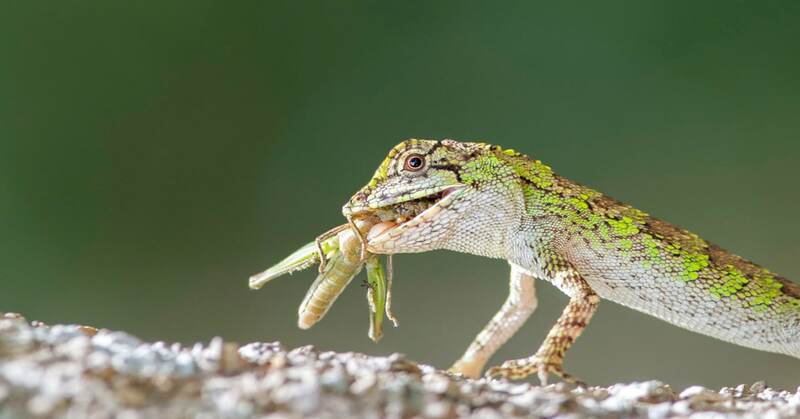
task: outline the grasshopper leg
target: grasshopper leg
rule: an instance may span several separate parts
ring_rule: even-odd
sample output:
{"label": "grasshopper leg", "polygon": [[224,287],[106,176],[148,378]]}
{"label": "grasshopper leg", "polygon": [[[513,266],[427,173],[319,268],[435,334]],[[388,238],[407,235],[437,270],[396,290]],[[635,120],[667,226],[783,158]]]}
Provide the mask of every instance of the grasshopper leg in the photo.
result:
{"label": "grasshopper leg", "polygon": [[315,242],[320,262],[318,271],[321,273],[325,270],[327,261],[326,262],[325,254],[322,243],[327,240],[350,227],[348,224],[344,224],[333,228],[327,231],[316,237]]}
{"label": "grasshopper leg", "polygon": [[363,264],[367,256],[367,242],[361,230],[356,224],[352,217],[346,217],[349,225],[358,239],[359,240],[360,248],[359,263]]}
{"label": "grasshopper leg", "polygon": [[386,317],[392,322],[394,327],[398,327],[398,320],[394,314],[392,310],[392,295],[393,273],[393,261],[392,256],[390,253],[387,257],[387,263],[386,286],[386,301],[385,305]]}

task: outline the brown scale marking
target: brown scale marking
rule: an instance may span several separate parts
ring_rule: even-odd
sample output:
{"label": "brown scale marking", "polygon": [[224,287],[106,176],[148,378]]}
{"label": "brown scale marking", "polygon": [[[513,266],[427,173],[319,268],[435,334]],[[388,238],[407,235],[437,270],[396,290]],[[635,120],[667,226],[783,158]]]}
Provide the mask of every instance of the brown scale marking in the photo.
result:
{"label": "brown scale marking", "polygon": [[667,243],[676,244],[683,249],[697,252],[704,250],[711,245],[695,234],[691,232],[659,219],[652,217],[647,217],[642,230]]}
{"label": "brown scale marking", "polygon": [[589,200],[589,203],[594,211],[603,216],[614,218],[618,218],[625,209],[627,209],[625,205],[618,201],[610,197],[604,195],[600,195]]}
{"label": "brown scale marking", "polygon": [[587,324],[586,322],[578,319],[578,320],[565,321],[563,325],[565,326],[563,327],[571,327],[584,328],[588,325]]}
{"label": "brown scale marking", "polygon": [[714,266],[722,268],[729,265],[740,271],[745,275],[750,278],[763,274],[766,270],[766,269],[758,265],[728,251],[716,245],[711,244],[708,249],[709,260]]}
{"label": "brown scale marking", "polygon": [[749,280],[761,276],[767,275],[771,276],[782,285],[781,291],[788,297],[800,299],[800,285],[785,278],[774,274],[759,265],[752,262],[737,255],[733,254],[718,246],[713,244],[708,247],[709,261],[716,267],[723,270],[725,266],[730,265],[744,274]]}
{"label": "brown scale marking", "polygon": [[774,276],[775,280],[782,284],[781,290],[783,294],[789,297],[800,299],[800,285],[785,278],[780,276]]}
{"label": "brown scale marking", "polygon": [[486,149],[486,146],[478,143],[466,143],[458,142],[447,139],[442,140],[442,144],[451,149],[458,151],[464,152],[467,160],[473,158],[478,155],[479,152]]}

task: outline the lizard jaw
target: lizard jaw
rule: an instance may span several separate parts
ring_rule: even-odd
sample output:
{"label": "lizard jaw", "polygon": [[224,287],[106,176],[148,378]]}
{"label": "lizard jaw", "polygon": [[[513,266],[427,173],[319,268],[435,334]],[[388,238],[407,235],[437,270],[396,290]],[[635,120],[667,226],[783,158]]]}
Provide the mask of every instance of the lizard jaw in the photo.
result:
{"label": "lizard jaw", "polygon": [[439,192],[423,197],[428,198],[432,196],[439,197],[434,203],[409,219],[397,217],[392,208],[403,203],[388,206],[378,209],[382,212],[379,216],[383,221],[372,228],[368,234],[367,239],[368,250],[373,253],[392,254],[408,239],[416,235],[417,230],[436,221],[440,217],[442,212],[452,205],[455,200],[465,191],[465,185],[455,185],[446,188]]}
{"label": "lizard jaw", "polygon": [[[394,217],[389,215],[394,212],[415,212],[408,206],[428,200],[436,200],[440,199],[454,190],[464,186],[463,184],[452,184],[425,188],[409,189],[405,189],[384,195],[379,195],[372,193],[368,195],[363,192],[360,192],[353,196],[342,208],[342,214],[346,217],[368,217],[372,215],[377,216],[383,220]],[[415,215],[422,211],[416,211]]]}

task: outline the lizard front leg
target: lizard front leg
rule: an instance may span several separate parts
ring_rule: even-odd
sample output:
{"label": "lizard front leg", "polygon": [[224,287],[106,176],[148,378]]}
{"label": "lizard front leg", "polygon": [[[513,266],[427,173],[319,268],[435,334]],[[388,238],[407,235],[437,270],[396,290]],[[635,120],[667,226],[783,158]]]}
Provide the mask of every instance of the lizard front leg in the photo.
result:
{"label": "lizard front leg", "polygon": [[451,372],[460,373],[467,377],[477,378],[489,358],[516,332],[535,310],[537,303],[534,284],[535,279],[520,269],[512,265],[509,288],[509,295],[501,308],[476,337],[462,356],[450,369]]}
{"label": "lizard front leg", "polygon": [[529,357],[505,362],[499,367],[493,367],[487,372],[487,376],[520,379],[536,373],[543,386],[547,384],[548,374],[553,374],[568,382],[579,382],[574,377],[564,372],[562,368],[565,353],[586,327],[596,309],[599,302],[599,296],[594,292],[586,281],[572,267],[564,267],[549,278],[558,288],[569,296],[570,300],[555,325],[548,333],[543,343],[534,355]]}

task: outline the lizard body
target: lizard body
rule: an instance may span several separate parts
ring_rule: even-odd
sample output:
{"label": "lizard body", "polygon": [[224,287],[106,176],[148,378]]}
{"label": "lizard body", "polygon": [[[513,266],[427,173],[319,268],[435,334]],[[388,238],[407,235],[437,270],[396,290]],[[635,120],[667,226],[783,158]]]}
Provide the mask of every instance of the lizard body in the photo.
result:
{"label": "lizard body", "polygon": [[519,378],[536,373],[545,382],[549,372],[570,380],[574,379],[561,369],[565,352],[586,326],[602,297],[687,329],[747,347],[800,357],[800,286],[673,225],[556,174],[548,166],[515,151],[488,144],[411,139],[394,147],[368,184],[352,197],[342,210],[345,216],[390,219],[397,214],[412,212],[413,217],[369,240],[368,249],[375,254],[411,253],[445,249],[507,260],[512,268],[508,300],[451,369],[469,376],[477,376],[493,353],[515,333],[537,306],[533,278],[548,280],[570,297],[570,302],[536,354],[488,370],[491,375]]}

